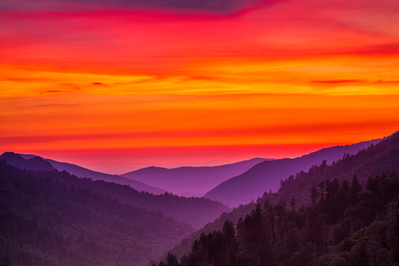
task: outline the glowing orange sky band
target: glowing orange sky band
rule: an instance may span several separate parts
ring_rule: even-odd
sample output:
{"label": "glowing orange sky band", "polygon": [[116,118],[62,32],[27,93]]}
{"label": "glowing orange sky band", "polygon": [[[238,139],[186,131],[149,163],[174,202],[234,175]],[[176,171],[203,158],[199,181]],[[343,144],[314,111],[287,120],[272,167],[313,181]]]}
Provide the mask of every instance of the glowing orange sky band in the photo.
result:
{"label": "glowing orange sky band", "polygon": [[[31,0],[7,3],[14,8],[0,12],[2,27],[0,34],[0,150],[28,153],[38,152],[42,155],[52,155],[103,170],[117,172],[139,162],[179,163],[215,160],[235,160],[253,157],[275,157],[296,156],[314,149],[335,144],[346,144],[385,136],[399,129],[399,31],[398,2],[393,0],[371,1],[319,1],[303,0],[263,2],[255,6],[249,5],[236,12],[222,10],[218,12],[162,9],[162,7],[138,9],[132,7],[108,6],[106,0],[99,6],[51,0],[55,9],[38,4],[34,10],[22,4]],[[139,159],[137,150],[153,150],[156,154]],[[116,163],[119,159],[125,162],[115,167],[105,164],[101,157]],[[96,162],[92,160],[86,151],[97,151]],[[125,157],[125,150],[130,150],[135,156]],[[112,160],[104,154],[105,150],[113,154]],[[206,147],[206,153],[192,147]],[[220,147],[225,147],[229,152],[220,152]]]}

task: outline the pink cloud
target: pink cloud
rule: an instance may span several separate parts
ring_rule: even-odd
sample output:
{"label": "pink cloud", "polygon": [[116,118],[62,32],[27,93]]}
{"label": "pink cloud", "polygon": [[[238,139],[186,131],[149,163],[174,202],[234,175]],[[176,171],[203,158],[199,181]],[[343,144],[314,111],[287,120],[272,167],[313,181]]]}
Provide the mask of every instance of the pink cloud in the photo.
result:
{"label": "pink cloud", "polygon": [[76,0],[16,0],[14,1],[0,0],[0,6],[4,10],[42,11],[58,11],[62,10],[77,11],[88,10],[109,9],[132,10],[163,10],[168,12],[191,13],[206,13],[216,15],[220,15],[239,12],[248,9],[255,8],[259,6],[271,5],[282,0],[220,0],[216,1],[202,0],[180,1],[181,0],[148,0],[144,1],[136,0],[86,0],[82,1]]}

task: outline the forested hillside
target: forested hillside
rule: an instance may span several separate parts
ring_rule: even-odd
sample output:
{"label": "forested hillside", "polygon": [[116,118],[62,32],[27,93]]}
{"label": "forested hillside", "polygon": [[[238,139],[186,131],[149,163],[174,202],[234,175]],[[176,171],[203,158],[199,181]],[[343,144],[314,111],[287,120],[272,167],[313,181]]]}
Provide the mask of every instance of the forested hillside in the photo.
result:
{"label": "forested hillside", "polygon": [[[304,229],[298,222],[299,217],[305,218],[307,228],[314,227],[309,225],[309,218],[316,216],[323,220],[318,220],[323,226],[325,231],[328,226],[336,228],[346,227],[345,232],[340,234],[356,240],[363,239],[364,235],[354,235],[353,233],[364,227],[369,227],[371,222],[375,219],[379,219],[388,212],[389,207],[391,216],[384,216],[388,219],[394,215],[392,211],[397,206],[399,191],[397,174],[391,174],[399,171],[399,133],[395,133],[390,137],[377,144],[360,151],[355,155],[347,155],[330,166],[324,162],[319,166],[312,166],[308,172],[301,172],[285,180],[277,193],[264,193],[263,197],[256,200],[262,206],[271,206],[275,215],[284,215],[284,227],[280,217],[280,225],[284,233],[279,235],[284,243],[283,249],[286,248],[289,229]],[[247,205],[242,205],[229,213],[225,213],[212,223],[208,224],[202,229],[191,235],[170,251],[179,258],[191,250],[193,241],[201,238],[201,234],[207,235],[213,232],[222,231],[224,221],[228,220],[237,226],[238,217],[246,217],[255,208],[256,204],[252,203]],[[371,204],[370,197],[378,200],[375,208],[370,205],[369,217],[364,220],[360,209]],[[319,258],[322,251],[314,255],[315,250],[311,250],[313,264]],[[288,216],[295,218],[296,227],[289,223]],[[348,217],[351,217],[351,229],[348,234],[347,227]],[[303,230],[295,232],[295,237],[305,234]],[[236,255],[240,256],[245,253],[242,247]],[[358,202],[354,198],[358,197],[358,191],[368,189],[359,194]],[[333,246],[337,245],[341,239],[337,238]],[[331,217],[331,211],[336,212],[335,216]],[[262,214],[264,217],[266,209],[262,209]],[[277,235],[277,227],[272,231]],[[284,264],[291,265],[287,259]],[[352,199],[347,199],[348,195],[352,195]],[[281,248],[274,246],[274,251]],[[346,221],[344,226],[340,220]],[[395,251],[391,249],[390,254]],[[358,206],[359,202],[364,202]],[[338,211],[336,206],[340,206]],[[251,265],[260,265],[256,263]],[[298,248],[295,252],[299,252]]]}
{"label": "forested hillside", "polygon": [[[126,185],[121,185],[114,183],[105,182],[101,180],[94,181],[86,178],[78,178],[69,178],[68,182],[75,185],[104,196],[110,195],[115,198],[124,203],[131,204],[150,211],[160,211],[166,216],[191,224],[196,228],[200,228],[210,221],[212,221],[222,213],[230,210],[228,207],[222,204],[208,199],[200,198],[186,198],[166,193],[159,195],[153,195],[152,193],[144,192],[140,192]],[[27,160],[21,158],[18,154],[10,153],[12,158],[16,158],[20,160],[19,166],[23,166],[33,160],[47,164],[51,167],[51,165],[46,161],[38,157]],[[0,157],[10,159],[10,156],[5,157],[4,156]]]}
{"label": "forested hillside", "polygon": [[[189,236],[181,241],[181,243],[177,245],[172,249],[168,252],[175,254],[179,258],[187,253],[191,250],[191,246],[195,239],[199,237],[202,233],[207,234],[216,230],[221,230],[223,226],[224,220],[228,219],[232,221],[237,221],[241,217],[245,217],[245,215],[249,213],[256,207],[256,203],[251,203],[246,205],[242,205],[228,213],[227,212],[223,213],[220,217],[209,223],[199,230],[193,233]],[[154,257],[147,265],[149,266],[158,260],[166,256],[167,252],[166,252],[161,256],[156,258]]]}
{"label": "forested hillside", "polygon": [[399,180],[397,173],[393,173],[389,177],[385,176],[369,177],[364,191],[355,176],[350,183],[345,180],[341,183],[336,179],[326,182],[325,189],[314,194],[314,206],[302,207],[297,208],[295,200],[291,201],[288,206],[284,200],[273,206],[267,199],[262,208],[259,203],[249,215],[237,221],[237,227],[229,220],[224,221],[223,229],[206,234],[202,233],[199,238],[194,241],[189,256],[183,255],[179,264],[176,256],[169,253],[164,261],[152,265],[167,266],[198,266],[203,265],[238,266],[297,265],[316,265],[321,266],[334,265],[399,265]]}
{"label": "forested hillside", "polygon": [[321,164],[325,159],[329,164],[340,159],[345,154],[355,154],[360,150],[367,148],[369,145],[378,143],[382,140],[380,139],[350,145],[329,147],[294,159],[281,159],[273,161],[267,161],[259,163],[241,175],[234,177],[222,183],[204,195],[204,197],[222,202],[231,206],[237,207],[240,204],[245,204],[262,196],[265,191],[276,191],[280,185],[280,181],[300,171],[307,171],[312,165]]}
{"label": "forested hillside", "polygon": [[311,186],[318,187],[322,182],[336,178],[341,182],[344,180],[350,181],[355,175],[363,187],[366,185],[369,177],[389,175],[393,172],[399,173],[399,131],[387,138],[376,145],[370,145],[368,148],[360,150],[356,155],[344,155],[343,158],[336,161],[329,165],[324,161],[321,165],[314,165],[306,172],[301,171],[295,175],[287,177],[281,184],[278,193],[265,193],[259,202],[263,204],[264,199],[268,198],[270,202],[275,203],[281,198],[288,201],[294,196],[299,205],[303,204],[307,205],[311,205]]}
{"label": "forested hillside", "polygon": [[166,217],[160,212],[152,212],[121,201],[114,197],[111,190],[107,196],[97,193],[85,188],[87,182],[93,182],[73,177],[66,172],[48,171],[39,171],[35,172],[21,170],[0,161],[0,260],[6,265],[24,266],[29,265],[127,265],[141,265],[150,258],[157,255],[163,250],[171,247],[194,230],[191,225]]}

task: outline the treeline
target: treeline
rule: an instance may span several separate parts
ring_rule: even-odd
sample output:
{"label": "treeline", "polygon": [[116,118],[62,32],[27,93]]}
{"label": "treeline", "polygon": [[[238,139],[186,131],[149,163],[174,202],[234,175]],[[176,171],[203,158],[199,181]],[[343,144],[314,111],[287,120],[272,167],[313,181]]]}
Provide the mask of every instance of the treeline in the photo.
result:
{"label": "treeline", "polygon": [[[236,221],[241,217],[245,217],[246,214],[250,213],[256,207],[257,203],[250,203],[246,205],[242,205],[237,208],[235,208],[230,212],[226,212],[220,215],[220,217],[209,223],[199,230],[193,233],[189,236],[181,241],[181,243],[177,245],[172,249],[168,251],[169,253],[173,253],[175,255],[179,258],[185,254],[189,253],[191,250],[191,244],[196,240],[194,239],[199,238],[202,233],[207,234],[216,230],[222,230],[225,220]],[[161,256],[152,258],[152,260],[147,263],[146,266],[150,266],[154,263],[158,264],[156,263],[168,255],[166,250]]]}
{"label": "treeline", "polygon": [[[167,217],[159,211],[149,211],[118,199],[118,195],[114,191],[115,186],[122,190],[135,191],[131,188],[109,183],[107,194],[94,191],[90,189],[90,183],[95,188],[94,181],[73,177],[66,172],[50,171],[26,171],[15,168],[0,161],[0,265],[7,266],[11,265],[15,266],[36,265],[44,266],[71,265],[119,265],[123,266],[142,265],[151,258],[160,255],[162,251],[170,248],[183,238],[195,230],[191,225]],[[106,190],[107,183],[100,183]],[[173,197],[164,194],[164,198]]]}
{"label": "treeline", "polygon": [[290,176],[286,179],[281,181],[280,187],[278,193],[265,192],[261,199],[258,202],[262,205],[265,199],[267,199],[274,204],[281,198],[289,201],[293,195],[297,200],[298,204],[311,205],[310,191],[312,186],[317,186],[322,182],[336,178],[341,182],[344,180],[350,180],[356,174],[360,183],[364,188],[370,176],[380,176],[386,173],[399,172],[399,132],[396,132],[395,134],[375,145],[371,145],[366,149],[360,150],[357,154],[353,155],[345,154],[342,159],[332,162],[323,161],[320,165],[314,165],[306,172],[302,171]]}
{"label": "treeline", "polygon": [[222,231],[214,231],[207,234],[203,233],[194,242],[190,253],[181,257],[179,263],[176,256],[169,253],[165,260],[153,265],[165,266],[238,266],[289,265],[314,265],[323,266],[332,265],[336,266],[353,265],[399,265],[399,178],[395,172],[388,177],[385,175],[368,178],[364,191],[356,176],[350,181],[328,180],[312,187],[310,192],[312,205],[307,207],[303,205],[298,208],[295,196],[288,203],[281,199],[278,203],[273,205],[266,199],[262,207],[259,203],[254,210],[244,218],[238,219],[236,229],[232,222],[227,219],[224,223]]}

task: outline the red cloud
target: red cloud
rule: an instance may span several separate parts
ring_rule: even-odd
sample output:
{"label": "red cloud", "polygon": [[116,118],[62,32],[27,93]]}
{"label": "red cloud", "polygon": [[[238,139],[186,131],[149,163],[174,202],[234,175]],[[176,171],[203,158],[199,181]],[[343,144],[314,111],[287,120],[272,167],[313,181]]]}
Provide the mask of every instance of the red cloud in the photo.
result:
{"label": "red cloud", "polygon": [[311,83],[315,83],[328,84],[333,84],[350,83],[354,83],[363,82],[359,80],[321,80],[319,81],[311,81]]}

